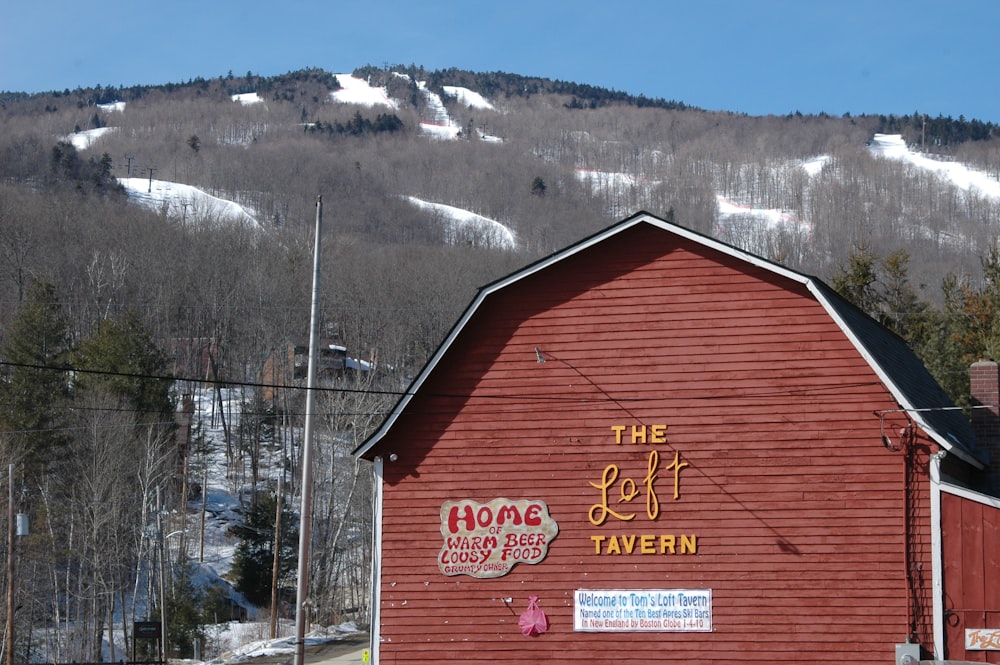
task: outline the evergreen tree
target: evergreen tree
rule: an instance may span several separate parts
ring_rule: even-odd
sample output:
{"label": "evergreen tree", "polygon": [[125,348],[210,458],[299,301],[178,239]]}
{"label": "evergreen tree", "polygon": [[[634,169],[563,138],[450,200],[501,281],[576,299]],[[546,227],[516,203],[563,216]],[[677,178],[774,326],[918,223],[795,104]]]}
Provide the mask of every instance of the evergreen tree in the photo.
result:
{"label": "evergreen tree", "polygon": [[959,278],[953,275],[946,276],[943,285],[945,300],[944,316],[948,327],[947,343],[950,354],[955,360],[956,367],[952,370],[956,377],[954,381],[962,386],[961,398],[955,401],[961,404],[968,403],[968,367],[975,361],[985,358],[995,359],[1000,357],[1000,297],[1000,247],[994,242],[989,248],[985,257],[981,258],[983,277],[981,283],[975,285],[969,277]]}
{"label": "evergreen tree", "polygon": [[[195,584],[194,576],[195,566],[186,560],[175,565],[170,587],[166,597],[168,654],[177,657],[192,658],[195,638],[205,643],[206,632],[204,626],[229,618],[229,600],[223,588],[217,585],[206,586]],[[151,619],[160,620],[159,608],[151,614]]]}
{"label": "evergreen tree", "polygon": [[963,308],[967,292],[958,288],[957,280],[945,283],[946,302],[952,303],[945,311],[936,310],[920,298],[910,282],[908,274],[909,254],[901,249],[883,260],[863,248],[855,251],[849,259],[849,268],[844,268],[833,278],[833,286],[840,294],[898,335],[902,337],[956,404],[965,404],[968,399],[968,368],[972,355],[967,351],[963,351],[959,323],[964,317],[955,313]]}
{"label": "evergreen tree", "polygon": [[[275,518],[277,502],[274,493],[259,497],[246,511],[243,524],[233,527],[233,531],[240,539],[234,556],[233,569],[236,590],[243,594],[248,601],[259,607],[265,607],[270,604],[273,567]],[[282,507],[279,567],[279,580],[296,570],[298,537],[297,519],[285,503]]]}
{"label": "evergreen tree", "polygon": [[7,340],[0,352],[4,364],[0,373],[0,428],[4,433],[5,453],[26,457],[26,463],[32,466],[43,466],[52,450],[65,442],[60,427],[69,385],[66,363],[70,349],[70,337],[68,323],[52,285],[47,283],[35,283],[30,288],[26,301],[9,327]]}
{"label": "evergreen tree", "polygon": [[547,187],[544,181],[540,176],[536,176],[533,180],[531,184],[531,194],[535,196],[543,197],[546,193]]}
{"label": "evergreen tree", "polygon": [[156,345],[151,335],[134,314],[128,313],[120,320],[103,320],[94,335],[81,342],[74,355],[74,366],[79,370],[74,387],[77,391],[99,386],[116,396],[123,407],[135,411],[138,421],[172,423],[174,407],[170,392],[172,380],[167,377],[167,357]]}
{"label": "evergreen tree", "polygon": [[837,292],[850,302],[874,318],[880,318],[881,300],[877,290],[877,265],[878,257],[864,247],[856,247],[848,258],[848,266],[841,266],[833,277],[832,286]]}

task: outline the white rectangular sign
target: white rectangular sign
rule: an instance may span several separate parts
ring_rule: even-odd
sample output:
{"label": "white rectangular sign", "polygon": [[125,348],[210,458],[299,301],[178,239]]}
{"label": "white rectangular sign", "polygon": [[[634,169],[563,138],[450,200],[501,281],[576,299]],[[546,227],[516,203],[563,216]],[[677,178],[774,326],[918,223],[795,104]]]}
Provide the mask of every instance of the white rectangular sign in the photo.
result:
{"label": "white rectangular sign", "polygon": [[622,589],[614,590],[601,589],[597,590],[575,590],[574,631],[613,632],[624,631],[681,632],[699,632],[712,631],[712,589],[671,589],[667,590],[635,589]]}

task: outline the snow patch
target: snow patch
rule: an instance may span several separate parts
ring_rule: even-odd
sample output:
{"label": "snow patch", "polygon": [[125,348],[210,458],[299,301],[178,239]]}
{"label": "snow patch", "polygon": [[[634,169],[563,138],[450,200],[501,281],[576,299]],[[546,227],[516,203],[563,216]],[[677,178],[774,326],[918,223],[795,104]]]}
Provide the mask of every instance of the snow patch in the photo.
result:
{"label": "snow patch", "polygon": [[257,92],[252,92],[250,93],[243,93],[235,94],[231,96],[232,101],[245,105],[250,105],[264,102]]}
{"label": "snow patch", "polygon": [[819,174],[827,163],[831,160],[829,155],[821,155],[806,160],[802,162],[801,166],[806,171],[809,176],[815,176]]}
{"label": "snow patch", "polygon": [[456,98],[459,104],[469,107],[477,109],[495,110],[494,106],[485,98],[482,95],[467,88],[456,86],[442,86],[443,91],[449,96]]}
{"label": "snow patch", "polygon": [[743,205],[732,202],[721,196],[717,196],[719,215],[718,222],[721,226],[740,218],[757,221],[769,229],[776,230],[790,230],[812,235],[812,225],[797,218],[791,213],[777,209],[767,209]]}
{"label": "snow patch", "polygon": [[356,104],[369,107],[384,106],[394,109],[398,109],[398,104],[389,97],[385,87],[373,87],[366,81],[348,74],[337,74],[336,77],[342,89],[330,93],[331,98],[335,101],[341,103]]}
{"label": "snow patch", "polygon": [[482,130],[476,129],[477,135],[481,141],[488,143],[503,143],[504,139],[501,137],[495,135],[485,134]]}
{"label": "snow patch", "polygon": [[590,185],[592,190],[596,192],[625,187],[633,187],[643,184],[641,180],[627,173],[619,172],[610,172],[591,169],[577,168],[576,175],[579,180]]}
{"label": "snow patch", "polygon": [[1000,181],[985,172],[973,169],[964,164],[954,161],[932,158],[910,149],[900,134],[875,134],[868,146],[871,153],[878,157],[902,161],[920,169],[930,171],[965,192],[974,193],[996,199],[1000,199]]}
{"label": "snow patch", "polygon": [[[272,640],[264,640],[248,643],[227,653],[222,662],[239,662],[255,658],[291,655],[296,653],[297,637],[293,635]],[[305,647],[323,645],[353,637],[364,635],[364,632],[359,630],[355,624],[349,622],[337,626],[324,629],[317,629],[304,637]]]}
{"label": "snow patch", "polygon": [[126,103],[122,101],[116,101],[106,104],[98,104],[97,107],[101,110],[108,113],[113,112],[124,112]]}
{"label": "snow patch", "polygon": [[452,140],[457,139],[462,129],[454,124],[438,124],[425,122],[421,122],[419,126],[422,131],[434,138],[444,140]]}
{"label": "snow patch", "polygon": [[213,196],[193,186],[159,180],[144,178],[119,178],[118,182],[126,188],[130,200],[158,213],[163,213],[170,218],[192,223],[212,221],[222,221],[248,224],[252,226],[259,226],[257,220],[247,209],[232,201]]}
{"label": "snow patch", "polygon": [[106,134],[118,130],[114,127],[103,127],[77,132],[62,139],[70,143],[79,151],[85,150],[90,147],[100,138]]}
{"label": "snow patch", "polygon": [[417,208],[439,214],[445,223],[449,242],[455,244],[461,239],[466,237],[466,232],[471,231],[475,236],[475,244],[487,247],[507,250],[516,248],[516,240],[513,232],[506,226],[497,221],[460,208],[443,204],[428,202],[413,196],[409,196],[405,199]]}

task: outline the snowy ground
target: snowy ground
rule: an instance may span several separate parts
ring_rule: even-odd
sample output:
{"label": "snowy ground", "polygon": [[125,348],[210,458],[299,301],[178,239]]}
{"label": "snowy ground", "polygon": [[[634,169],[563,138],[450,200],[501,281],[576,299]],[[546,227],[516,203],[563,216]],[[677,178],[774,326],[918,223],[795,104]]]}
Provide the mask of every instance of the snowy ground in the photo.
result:
{"label": "snowy ground", "polygon": [[235,202],[214,196],[196,187],[179,183],[147,178],[132,178],[117,179],[128,191],[130,200],[153,211],[185,223],[224,222],[246,223],[252,226],[258,226],[258,222],[250,211]]}
{"label": "snowy ground", "polygon": [[[194,396],[196,420],[215,461],[207,466],[207,513],[203,568],[206,578],[223,577],[230,571],[237,542],[228,532],[229,526],[240,519],[239,500],[234,492],[233,483],[228,479],[225,461],[225,433],[218,415],[218,401],[209,390],[200,390]],[[249,622],[233,622],[207,627],[208,637],[213,644],[207,661],[216,665],[238,662],[266,656],[294,654],[294,621],[282,621],[279,625],[278,636],[275,640],[265,639],[269,632],[268,615],[256,617],[251,607]],[[306,646],[311,647],[339,641],[362,634],[352,622],[330,627],[316,627],[307,634]],[[236,427],[239,417],[239,407],[242,396],[240,391],[224,389],[221,393],[224,412],[230,428]],[[191,538],[188,545],[188,555],[196,561],[201,554],[199,542]],[[194,513],[185,525],[188,530],[196,530]],[[261,460],[265,468],[278,468],[278,464],[270,464],[270,460]],[[200,509],[200,501],[192,501],[191,510]]]}
{"label": "snowy ground", "polygon": [[872,154],[889,159],[903,161],[919,169],[933,172],[959,189],[992,198],[1000,198],[1000,181],[985,172],[969,168],[967,165],[954,161],[937,159],[930,157],[923,153],[911,150],[900,135],[876,134],[868,146]]}
{"label": "snowy ground", "polygon": [[[176,557],[168,548],[178,546],[177,533],[186,533],[185,549],[190,560],[196,564],[195,583],[217,583],[227,576],[231,568],[237,541],[229,532],[229,527],[240,520],[239,499],[233,483],[229,480],[225,460],[225,437],[217,401],[209,390],[201,390],[194,393],[195,420],[209,450],[206,479],[207,508],[203,543],[199,536],[201,499],[192,500],[185,516],[172,515],[167,517],[171,533],[167,535],[168,558]],[[269,615],[245,604],[240,595],[233,591],[232,599],[246,606],[249,619],[204,626],[206,639],[202,649],[202,660],[184,660],[189,665],[204,663],[222,665],[275,656],[291,656],[295,653],[294,633],[294,619],[279,621],[277,639],[269,639]],[[356,642],[366,634],[353,623],[344,623],[336,626],[315,626],[307,632],[306,647],[312,649],[348,640]],[[241,396],[238,391],[222,390],[222,408],[231,428],[238,422]],[[106,638],[103,650],[104,659],[120,659],[126,655],[124,638],[119,627],[112,635],[115,644],[113,652]],[[117,618],[114,625],[121,626],[121,619]]]}
{"label": "snowy ground", "polygon": [[516,239],[514,233],[507,227],[496,221],[480,215],[449,205],[428,202],[411,196],[406,198],[411,204],[423,210],[427,210],[441,215],[448,227],[446,232],[450,243],[454,243],[459,241],[465,229],[471,231],[474,238],[484,246],[503,249],[516,249]]}

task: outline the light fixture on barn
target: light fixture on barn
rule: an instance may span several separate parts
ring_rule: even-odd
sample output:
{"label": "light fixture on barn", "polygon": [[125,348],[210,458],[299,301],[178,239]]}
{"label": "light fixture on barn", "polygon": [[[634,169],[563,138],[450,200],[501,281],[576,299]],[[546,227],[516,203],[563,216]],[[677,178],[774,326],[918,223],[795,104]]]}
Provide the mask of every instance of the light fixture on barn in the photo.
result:
{"label": "light fixture on barn", "polygon": [[885,418],[887,411],[880,412],[880,431],[882,443],[886,449],[895,452],[899,452],[903,450],[908,443],[912,440],[913,434],[913,426],[912,422],[908,422],[905,426],[899,428],[897,435],[897,442],[893,441],[886,429]]}

